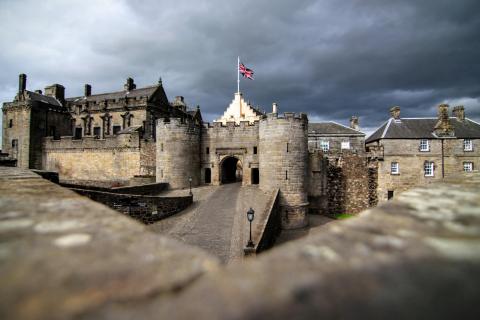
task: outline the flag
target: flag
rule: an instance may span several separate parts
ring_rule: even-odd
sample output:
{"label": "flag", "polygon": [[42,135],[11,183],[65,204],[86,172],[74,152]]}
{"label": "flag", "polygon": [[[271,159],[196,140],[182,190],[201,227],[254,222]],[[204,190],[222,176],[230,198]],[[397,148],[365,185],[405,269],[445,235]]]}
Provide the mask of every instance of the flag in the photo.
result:
{"label": "flag", "polygon": [[253,77],[254,71],[248,68],[247,69],[243,63],[240,63],[239,66],[239,71],[244,77],[252,80],[254,79]]}

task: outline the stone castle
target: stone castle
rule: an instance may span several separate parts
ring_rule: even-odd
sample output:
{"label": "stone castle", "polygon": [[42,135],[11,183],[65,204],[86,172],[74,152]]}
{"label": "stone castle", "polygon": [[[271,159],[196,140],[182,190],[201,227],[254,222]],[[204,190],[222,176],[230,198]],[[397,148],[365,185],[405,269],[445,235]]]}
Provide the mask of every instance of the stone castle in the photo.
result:
{"label": "stone castle", "polygon": [[[368,153],[365,148],[365,135],[358,130],[358,118],[352,116],[350,128],[332,122],[315,124],[309,123],[306,114],[280,113],[275,103],[270,113],[263,112],[246,102],[241,93],[235,93],[234,99],[221,118],[211,124],[203,122],[199,106],[190,110],[181,95],[170,103],[160,81],[155,85],[137,89],[133,79],[128,78],[122,91],[92,95],[92,87],[87,84],[83,96],[66,99],[64,86],[57,84],[46,87],[44,94],[39,90],[33,92],[26,89],[26,74],[19,75],[19,89],[14,101],[3,104],[3,126],[2,157],[7,161],[13,161],[19,167],[45,170],[58,172],[61,180],[78,184],[117,185],[139,184],[149,182],[164,182],[174,188],[241,181],[243,185],[258,184],[262,190],[280,189],[280,209],[283,228],[297,228],[307,225],[307,211],[356,213],[385,199],[412,181],[423,183],[421,177],[429,178],[434,171],[425,165],[429,155],[417,156],[408,151],[396,153],[394,159],[387,158],[388,135],[374,133],[367,141]],[[452,124],[444,105],[440,107],[439,124],[435,122],[433,128],[422,126],[423,132],[413,136],[407,121],[402,122],[408,127],[396,129],[394,139],[400,139],[407,132],[412,145],[423,139],[443,141],[448,138],[473,149],[450,154],[449,148],[442,148],[443,159],[447,153],[464,165],[442,169],[442,173],[478,168],[480,155],[476,147],[480,136],[480,126],[467,118]],[[399,122],[394,113],[388,127],[393,129]],[[408,166],[411,178],[403,181],[403,168]],[[387,175],[401,178],[387,184]],[[397,171],[399,162],[402,169],[401,174]],[[385,167],[392,169],[389,173]]]}

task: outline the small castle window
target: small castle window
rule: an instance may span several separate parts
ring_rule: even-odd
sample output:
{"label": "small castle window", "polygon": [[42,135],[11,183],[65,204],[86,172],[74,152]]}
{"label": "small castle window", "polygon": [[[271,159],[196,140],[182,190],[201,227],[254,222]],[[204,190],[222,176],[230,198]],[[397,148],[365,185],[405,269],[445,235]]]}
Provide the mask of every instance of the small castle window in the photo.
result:
{"label": "small castle window", "polygon": [[434,175],[434,162],[426,161],[425,160],[424,167],[424,176],[429,177],[433,177]]}
{"label": "small castle window", "polygon": [[392,199],[394,195],[394,191],[392,190],[388,190],[387,193],[387,198],[388,200]]}
{"label": "small castle window", "polygon": [[18,145],[18,140],[17,139],[13,139],[12,142],[12,148],[15,149]]}
{"label": "small castle window", "polygon": [[13,126],[13,119],[10,119],[9,122],[9,128],[12,128]]}
{"label": "small castle window", "polygon": [[253,154],[257,154],[258,151],[256,146],[254,146],[253,149]]}
{"label": "small castle window", "polygon": [[324,141],[324,140],[320,142],[320,146],[323,152],[328,152],[329,150],[329,141]]}
{"label": "small castle window", "polygon": [[421,139],[420,142],[420,151],[425,152],[426,152],[430,150],[429,145],[429,141],[426,139]]}
{"label": "small castle window", "polygon": [[121,126],[117,125],[114,125],[113,128],[113,134],[119,134],[117,133],[121,131]]}
{"label": "small castle window", "polygon": [[350,149],[350,141],[342,141],[341,144],[341,149]]}
{"label": "small castle window", "polygon": [[286,146],[286,151],[288,154],[289,150],[289,143],[287,143]]}
{"label": "small castle window", "polygon": [[463,171],[466,172],[472,172],[473,170],[473,162],[464,162],[463,165]]}
{"label": "small castle window", "polygon": [[464,151],[473,151],[473,144],[471,139],[464,139],[463,143],[464,149]]}
{"label": "small castle window", "polygon": [[398,175],[399,173],[399,163],[397,162],[391,162],[391,174],[394,175]]}
{"label": "small castle window", "polygon": [[99,127],[94,127],[94,138],[96,139],[100,139],[101,132],[101,128]]}
{"label": "small castle window", "polygon": [[285,180],[288,180],[288,170],[286,170],[285,173]]}
{"label": "small castle window", "polygon": [[164,150],[164,146],[162,142],[160,146],[161,147],[160,150],[161,151],[163,152]]}
{"label": "small castle window", "polygon": [[206,147],[206,154],[208,155],[210,152],[209,147]]}

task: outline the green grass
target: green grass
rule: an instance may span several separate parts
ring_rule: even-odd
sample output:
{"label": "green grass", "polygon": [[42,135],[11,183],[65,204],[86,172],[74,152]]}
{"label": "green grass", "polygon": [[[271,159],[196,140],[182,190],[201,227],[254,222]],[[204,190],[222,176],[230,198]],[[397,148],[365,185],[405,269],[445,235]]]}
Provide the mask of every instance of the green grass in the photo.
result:
{"label": "green grass", "polygon": [[356,217],[355,216],[354,214],[343,213],[341,214],[335,214],[334,213],[333,218],[339,220],[347,219],[352,217]]}

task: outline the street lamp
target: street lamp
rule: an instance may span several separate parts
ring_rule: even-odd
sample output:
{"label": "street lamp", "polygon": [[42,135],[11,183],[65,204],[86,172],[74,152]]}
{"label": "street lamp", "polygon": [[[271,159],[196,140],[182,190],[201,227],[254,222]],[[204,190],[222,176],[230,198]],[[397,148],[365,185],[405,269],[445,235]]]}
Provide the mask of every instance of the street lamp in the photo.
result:
{"label": "street lamp", "polygon": [[249,240],[247,244],[247,247],[252,248],[254,247],[254,244],[252,240],[252,233],[251,228],[252,222],[254,219],[254,213],[255,213],[253,209],[251,207],[247,212],[247,218],[249,222],[250,226],[250,233]]}
{"label": "street lamp", "polygon": [[190,190],[190,194],[189,192],[190,196],[193,196],[192,189],[192,177],[190,176],[188,180],[189,182]]}

